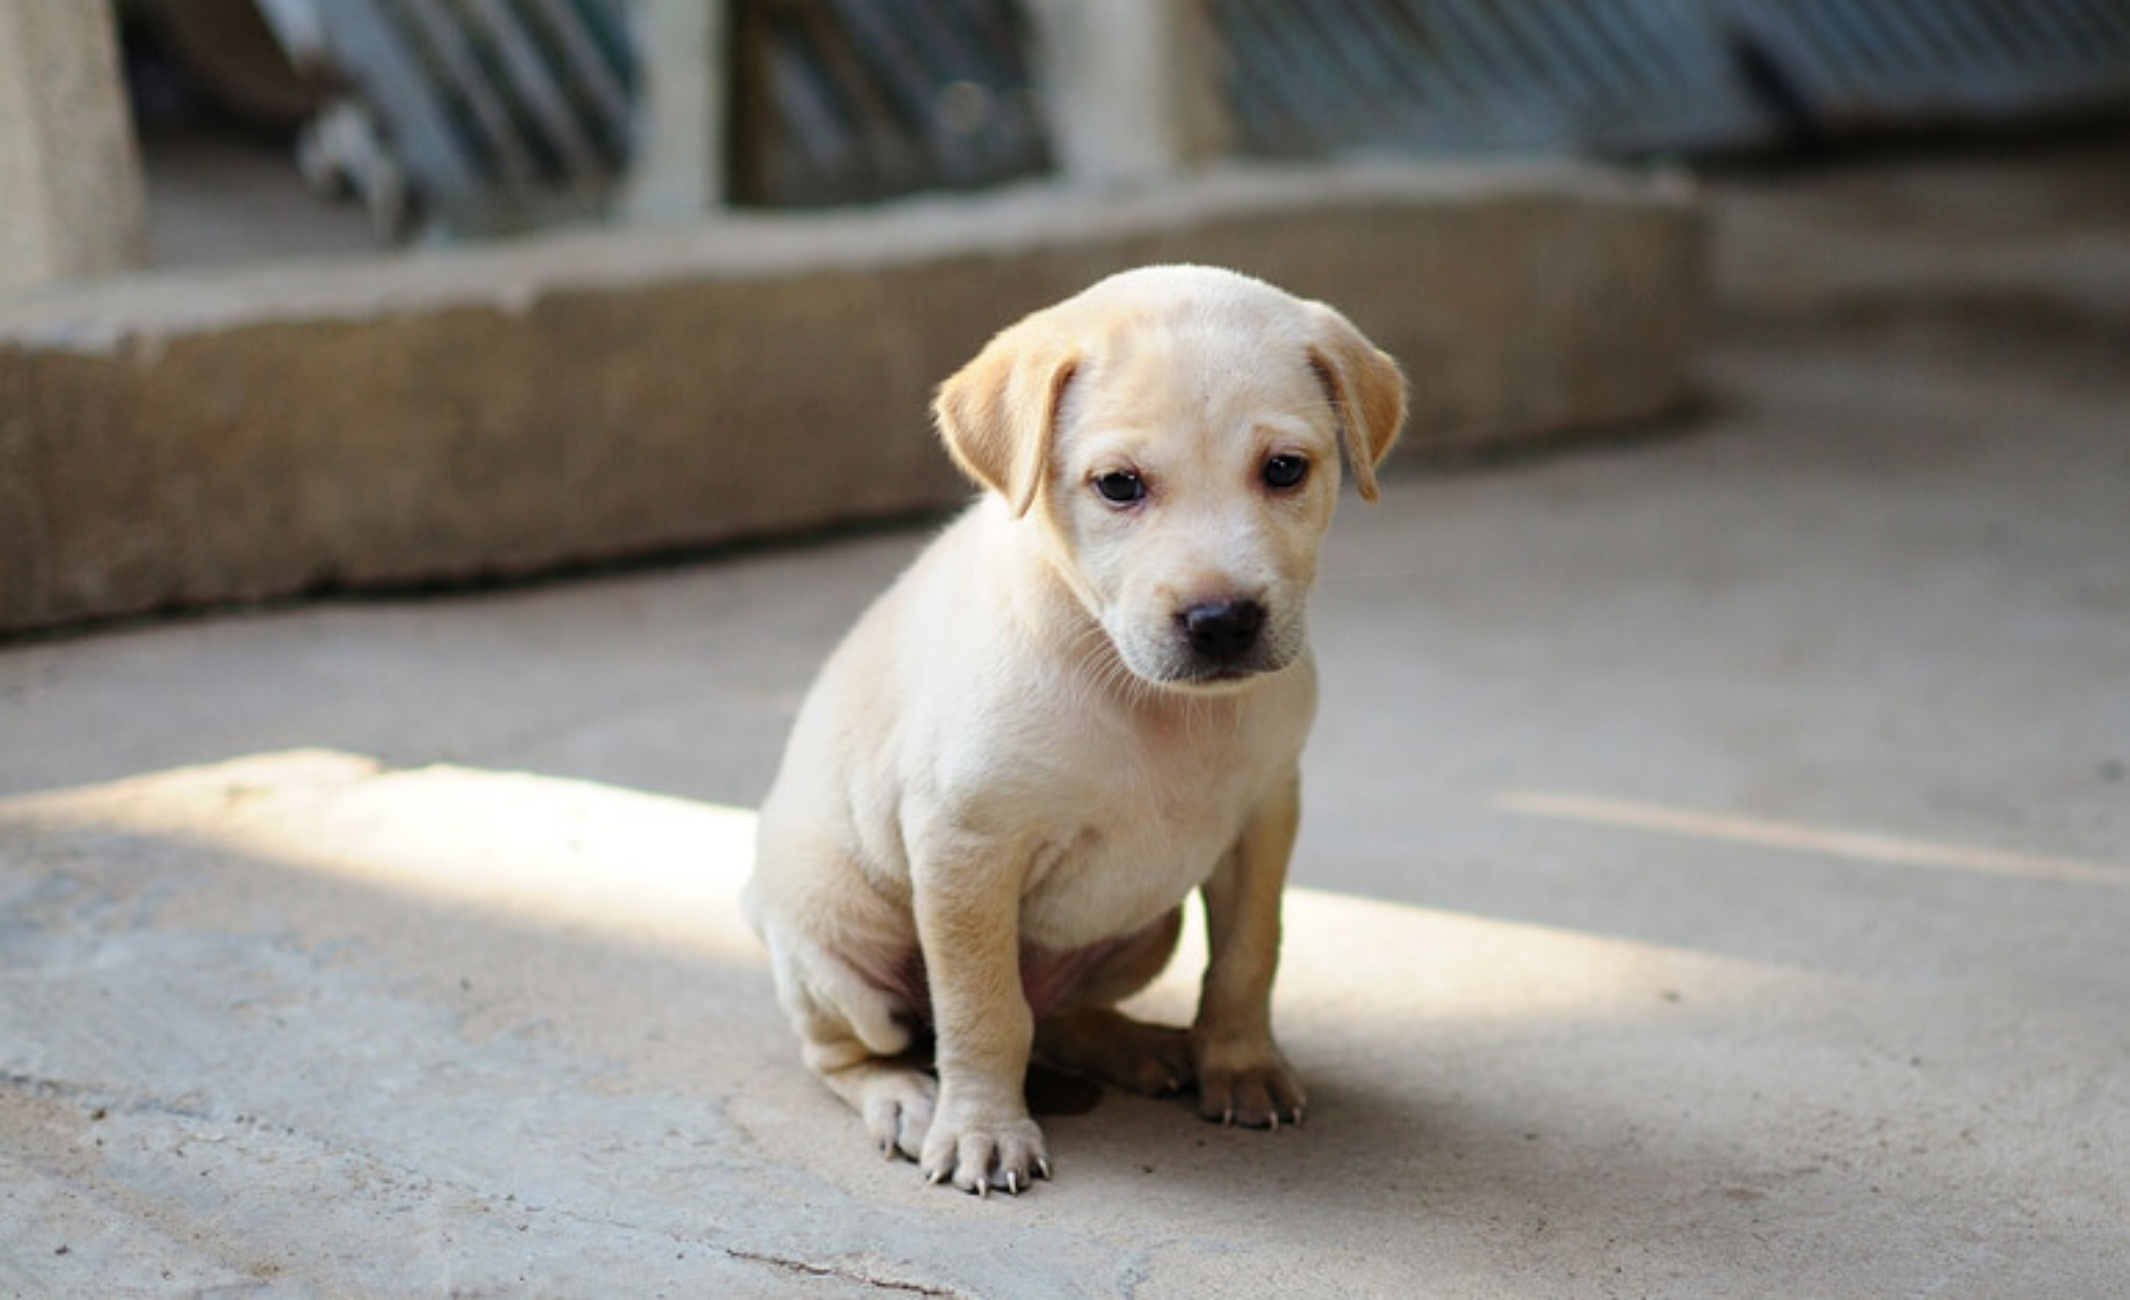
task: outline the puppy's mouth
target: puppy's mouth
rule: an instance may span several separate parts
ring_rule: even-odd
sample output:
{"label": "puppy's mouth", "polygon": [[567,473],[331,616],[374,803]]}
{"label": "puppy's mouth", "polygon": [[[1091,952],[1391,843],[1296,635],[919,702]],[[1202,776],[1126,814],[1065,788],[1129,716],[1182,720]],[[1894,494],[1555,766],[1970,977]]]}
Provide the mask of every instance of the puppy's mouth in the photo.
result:
{"label": "puppy's mouth", "polygon": [[1223,688],[1239,686],[1277,669],[1273,667],[1256,667],[1220,666],[1191,671],[1182,676],[1171,679],[1164,684],[1174,688],[1190,690],[1217,691]]}

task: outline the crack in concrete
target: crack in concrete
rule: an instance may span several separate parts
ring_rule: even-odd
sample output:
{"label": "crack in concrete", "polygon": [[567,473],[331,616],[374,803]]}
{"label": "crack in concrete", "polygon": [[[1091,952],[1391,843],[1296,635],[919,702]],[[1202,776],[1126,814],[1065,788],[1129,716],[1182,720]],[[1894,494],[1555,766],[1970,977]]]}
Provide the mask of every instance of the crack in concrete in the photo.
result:
{"label": "crack in concrete", "polygon": [[[16,1071],[0,1072],[0,1090],[34,1100],[45,1101],[79,1102],[91,1104],[95,1112],[105,1112],[119,1105],[117,1095],[109,1088]],[[91,1118],[101,1118],[101,1114],[92,1114]]]}
{"label": "crack in concrete", "polygon": [[722,1247],[723,1253],[734,1260],[765,1265],[787,1272],[810,1277],[834,1278],[886,1291],[936,1297],[962,1297],[967,1293],[951,1288],[877,1277],[862,1271],[834,1265],[820,1265],[784,1256],[729,1247]]}

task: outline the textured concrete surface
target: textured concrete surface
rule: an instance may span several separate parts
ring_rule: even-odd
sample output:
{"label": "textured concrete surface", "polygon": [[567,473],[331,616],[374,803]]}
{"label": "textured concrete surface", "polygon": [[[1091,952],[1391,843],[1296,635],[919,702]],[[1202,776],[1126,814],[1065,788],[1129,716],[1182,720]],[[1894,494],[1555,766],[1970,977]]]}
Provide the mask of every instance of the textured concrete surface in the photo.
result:
{"label": "textured concrete surface", "polygon": [[[901,533],[683,568],[451,599],[333,603],[0,647],[0,1294],[699,1294],[2114,1297],[2130,1279],[2130,690],[2130,452],[2116,308],[2026,280],[2013,303],[1954,293],[1971,267],[2084,258],[2088,284],[2119,265],[2120,151],[2030,162],[1951,160],[1723,186],[1725,311],[1701,423],[1618,446],[1453,473],[1396,472],[1379,507],[1343,509],[1314,619],[1325,677],[1277,1018],[1314,1097],[1308,1125],[1273,1135],[1208,1128],[1177,1104],[1052,1090],[1058,1179],[1017,1200],[950,1194],[870,1152],[852,1119],[802,1073],[758,951],[732,913],[747,824],[811,666],[922,538]],[[1839,272],[1858,242],[1896,242],[1914,269],[1896,294]],[[1149,996],[1155,1013],[1181,1014],[1188,967]]]}
{"label": "textured concrete surface", "polygon": [[1149,261],[1197,260],[1232,266],[1336,303],[1429,381],[1418,390],[1414,444],[1499,441],[1642,417],[1681,401],[1705,309],[1705,221],[1684,186],[1574,167],[1338,168],[1215,171],[1164,189],[1117,195],[1036,187],[975,199],[917,201],[859,213],[730,220],[670,230],[564,235],[474,250],[241,269],[182,271],[0,298],[0,630],[298,592],[508,574],[934,510],[958,499],[962,485],[938,454],[925,413],[931,390],[1000,327],[1113,271]]}

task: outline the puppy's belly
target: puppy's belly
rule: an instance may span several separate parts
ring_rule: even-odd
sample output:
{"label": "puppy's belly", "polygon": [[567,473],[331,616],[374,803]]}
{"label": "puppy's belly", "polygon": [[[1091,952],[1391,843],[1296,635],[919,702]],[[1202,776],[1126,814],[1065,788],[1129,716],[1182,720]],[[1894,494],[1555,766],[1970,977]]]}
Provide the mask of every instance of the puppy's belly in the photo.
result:
{"label": "puppy's belly", "polygon": [[1149,930],[1159,927],[1163,922],[1158,920],[1146,929],[1072,950],[1054,952],[1024,944],[1020,956],[1020,972],[1024,995],[1036,1020],[1040,1021],[1065,1000],[1084,978],[1122,950],[1130,946]]}
{"label": "puppy's belly", "polygon": [[[1098,969],[1109,959],[1166,923],[1166,916],[1143,929],[1070,950],[1056,951],[1023,944],[1019,961],[1022,990],[1034,1018],[1039,1021],[1063,1004],[1086,977]],[[929,981],[921,951],[913,951],[893,969],[867,969],[864,973],[872,984],[907,1002],[917,1016],[928,1024],[933,1020],[929,991]]]}

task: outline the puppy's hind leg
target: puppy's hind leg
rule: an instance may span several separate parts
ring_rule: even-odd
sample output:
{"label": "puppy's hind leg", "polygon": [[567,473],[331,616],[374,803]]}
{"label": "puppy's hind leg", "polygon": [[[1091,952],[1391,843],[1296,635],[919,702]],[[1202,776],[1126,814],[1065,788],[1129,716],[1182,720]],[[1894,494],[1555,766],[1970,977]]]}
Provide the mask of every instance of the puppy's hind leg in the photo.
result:
{"label": "puppy's hind leg", "polygon": [[1147,1095],[1166,1096],[1184,1092],[1193,1082],[1192,1056],[1184,1030],[1137,1021],[1114,1009],[1114,1004],[1141,990],[1161,972],[1173,954],[1183,920],[1180,907],[1130,938],[1078,981],[1062,1008],[1037,1024],[1035,1053],[1057,1067]]}
{"label": "puppy's hind leg", "polygon": [[[844,1066],[832,1068],[814,1067],[821,1080],[860,1115],[869,1137],[890,1160],[898,1156],[917,1161],[931,1125],[937,1094],[936,1081],[907,1057],[886,1058],[867,1055]],[[816,1057],[811,1042],[806,1053],[810,1065]]]}
{"label": "puppy's hind leg", "polygon": [[804,957],[771,929],[768,938],[779,996],[800,1038],[804,1063],[862,1119],[869,1138],[889,1157],[918,1158],[931,1124],[937,1093],[937,1083],[918,1063],[911,1049],[913,1036],[891,996],[865,982],[841,962],[818,952]]}

